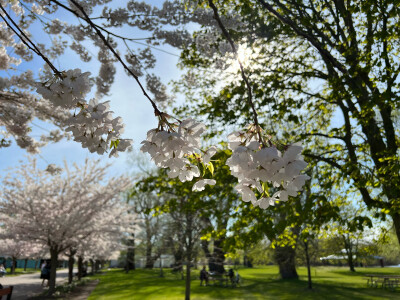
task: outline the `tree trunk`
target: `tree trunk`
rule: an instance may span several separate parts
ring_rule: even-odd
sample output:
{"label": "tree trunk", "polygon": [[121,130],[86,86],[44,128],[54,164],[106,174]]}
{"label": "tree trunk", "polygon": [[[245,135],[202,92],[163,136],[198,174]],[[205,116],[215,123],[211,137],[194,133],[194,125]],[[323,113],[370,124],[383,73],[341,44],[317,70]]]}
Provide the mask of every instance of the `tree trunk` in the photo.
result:
{"label": "tree trunk", "polygon": [[216,272],[222,275],[225,271],[224,267],[225,253],[223,250],[222,245],[224,239],[225,238],[221,239],[214,240],[213,250],[212,254],[209,250],[209,242],[206,240],[202,240],[201,243],[202,248],[208,261],[209,271],[212,272]]}
{"label": "tree trunk", "polygon": [[16,258],[14,257],[12,257],[11,268],[11,272],[9,273],[13,274],[15,273],[16,267]]}
{"label": "tree trunk", "polygon": [[348,253],[348,262],[349,268],[351,272],[355,272],[356,271],[354,266],[353,255],[352,251],[350,250]]}
{"label": "tree trunk", "polygon": [[70,253],[68,260],[68,283],[71,284],[73,280],[73,273],[74,257],[75,252],[74,254],[74,252],[70,252]]}
{"label": "tree trunk", "polygon": [[209,241],[207,240],[201,240],[201,246],[204,253],[207,259],[209,268],[209,271],[212,272],[214,271],[214,262],[213,257],[209,249]]}
{"label": "tree trunk", "polygon": [[100,266],[100,261],[99,260],[95,260],[95,273],[99,272]]}
{"label": "tree trunk", "polygon": [[51,262],[50,277],[49,282],[49,286],[48,295],[50,296],[54,293],[56,285],[56,271],[58,260],[58,249],[53,247],[51,247],[50,250]]}
{"label": "tree trunk", "polygon": [[28,261],[27,257],[24,262],[24,271],[26,271]]}
{"label": "tree trunk", "polygon": [[148,269],[152,269],[154,266],[154,260],[152,254],[152,245],[150,241],[147,241],[146,250],[146,259],[145,268]]}
{"label": "tree trunk", "polygon": [[192,230],[193,226],[193,217],[191,212],[187,211],[186,214],[186,225],[185,240],[187,241],[186,246],[186,256],[187,260],[186,267],[186,275],[185,294],[185,300],[190,300],[191,290],[191,264],[193,248],[193,234]]}
{"label": "tree trunk", "polygon": [[214,240],[214,247],[213,254],[215,266],[215,271],[221,274],[223,274],[225,271],[224,267],[225,255],[226,254],[223,250],[222,245],[225,239],[226,238],[222,238]]}
{"label": "tree trunk", "polygon": [[187,258],[186,269],[186,274],[185,291],[185,300],[190,300],[191,288],[191,256],[188,252]]}
{"label": "tree trunk", "polygon": [[173,271],[177,272],[178,271],[182,271],[183,267],[182,267],[183,265],[184,253],[183,249],[181,245],[181,243],[180,242],[178,248],[174,253],[174,260]]}
{"label": "tree trunk", "polygon": [[275,257],[277,264],[278,262],[280,274],[282,279],[298,279],[298,275],[296,270],[295,261],[295,249],[289,246],[281,247],[277,246],[275,249]]}
{"label": "tree trunk", "polygon": [[161,254],[160,256],[160,277],[164,277],[163,268],[163,264]]}
{"label": "tree trunk", "polygon": [[94,260],[92,259],[88,260],[90,261],[91,267],[91,275],[93,275],[95,273],[94,268]]}
{"label": "tree trunk", "polygon": [[246,251],[243,258],[243,266],[250,268],[254,267],[253,266],[252,261],[252,259],[247,256],[249,255],[246,255]]}
{"label": "tree trunk", "polygon": [[347,256],[348,256],[347,261],[348,261],[348,265],[350,269],[351,272],[355,272],[354,262],[353,259],[352,244],[350,240],[350,237],[343,236],[344,242],[345,247]]}
{"label": "tree trunk", "polygon": [[83,260],[82,256],[79,256],[78,259],[78,280],[80,281],[82,277],[83,265]]}
{"label": "tree trunk", "polygon": [[36,261],[35,259],[35,263],[34,268],[36,270],[39,262],[38,258]]}
{"label": "tree trunk", "polygon": [[308,247],[308,241],[305,241],[304,243],[305,249],[306,261],[307,265],[308,281],[308,288],[311,289],[312,289],[312,281],[311,274],[310,261]]}
{"label": "tree trunk", "polygon": [[127,241],[128,250],[127,251],[126,268],[125,266],[127,274],[130,270],[135,270],[135,242],[134,235],[132,232],[131,236],[132,238]]}
{"label": "tree trunk", "polygon": [[398,213],[392,213],[391,215],[393,222],[393,223],[398,240],[399,244],[400,244],[400,214]]}

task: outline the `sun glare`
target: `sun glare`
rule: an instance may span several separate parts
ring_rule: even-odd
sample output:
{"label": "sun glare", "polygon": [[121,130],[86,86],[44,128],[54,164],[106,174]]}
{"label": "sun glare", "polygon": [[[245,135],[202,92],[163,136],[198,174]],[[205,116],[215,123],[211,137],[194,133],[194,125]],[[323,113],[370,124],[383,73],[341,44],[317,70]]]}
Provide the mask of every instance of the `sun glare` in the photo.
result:
{"label": "sun glare", "polygon": [[244,44],[238,46],[237,57],[242,64],[245,68],[247,67],[251,60],[250,58],[252,57],[253,52],[251,48],[247,47],[247,45],[242,45]]}

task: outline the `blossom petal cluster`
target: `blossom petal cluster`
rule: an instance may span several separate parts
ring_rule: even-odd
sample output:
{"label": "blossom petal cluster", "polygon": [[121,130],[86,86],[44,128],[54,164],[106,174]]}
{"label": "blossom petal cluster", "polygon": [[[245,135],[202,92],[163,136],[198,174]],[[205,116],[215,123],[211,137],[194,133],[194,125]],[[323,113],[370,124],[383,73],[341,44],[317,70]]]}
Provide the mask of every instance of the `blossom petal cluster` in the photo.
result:
{"label": "blossom petal cluster", "polygon": [[206,185],[215,185],[216,183],[217,182],[213,179],[204,179],[197,181],[193,186],[192,191],[202,191],[204,190]]}
{"label": "blossom petal cluster", "polygon": [[[178,177],[181,182],[194,180],[192,179],[196,177],[200,177],[200,169],[187,158],[189,156],[199,152],[202,133],[205,131],[205,125],[191,118],[189,118],[179,123],[179,124],[175,130],[170,129],[166,130],[157,128],[148,131],[146,140],[142,142],[141,151],[149,154],[157,166],[163,168],[169,168],[168,175],[170,178],[174,178]],[[215,152],[210,152],[207,157],[208,161]]]}
{"label": "blossom petal cluster", "polygon": [[124,126],[120,117],[115,118],[111,117],[114,112],[110,111],[109,101],[103,102],[93,99],[87,103],[85,99],[86,94],[91,90],[90,76],[89,72],[82,73],[80,69],[76,69],[66,71],[61,73],[61,78],[56,77],[46,83],[40,83],[36,91],[55,105],[68,109],[78,108],[81,110],[76,114],[74,113],[66,122],[67,126],[66,131],[71,131],[75,141],[80,142],[84,148],[88,148],[91,153],[95,152],[99,154],[103,154],[111,148],[110,156],[118,156],[118,152],[124,151],[133,144],[131,139],[121,139],[120,136],[123,132]]}
{"label": "blossom petal cluster", "polygon": [[[238,184],[235,188],[242,196],[243,201],[250,202],[255,206],[265,209],[272,205],[277,201],[287,201],[289,196],[297,196],[297,192],[302,190],[302,188],[309,176],[299,173],[308,165],[301,156],[301,152],[303,148],[300,143],[296,143],[287,147],[283,154],[273,145],[267,147],[261,144],[257,139],[257,135],[251,132],[245,131],[232,132],[228,137],[229,141],[228,146],[233,152],[231,157],[227,160],[227,164],[230,168],[232,175],[238,178]],[[276,190],[271,197],[265,187],[267,183],[274,190]],[[254,191],[258,191],[261,196],[258,200]]]}
{"label": "blossom petal cluster", "polygon": [[133,144],[131,139],[121,139],[120,136],[124,130],[124,125],[121,117],[113,118],[112,117],[113,112],[109,110],[109,101],[103,102],[99,102],[95,99],[91,99],[89,104],[83,106],[78,114],[72,116],[67,122],[68,126],[65,131],[71,131],[74,137],[74,140],[80,142],[83,148],[87,148],[91,153],[95,152],[99,154],[103,154],[108,150],[110,143],[113,148],[109,155],[112,156],[118,156],[118,151],[124,151]]}
{"label": "blossom petal cluster", "polygon": [[90,79],[89,80],[90,72],[82,73],[80,69],[75,69],[62,72],[62,80],[57,80],[57,78],[54,78],[48,82],[44,83],[39,83],[36,91],[40,94],[45,98],[51,100],[55,105],[70,109],[77,107],[77,103],[86,103],[85,98],[86,94],[90,92],[91,88]]}

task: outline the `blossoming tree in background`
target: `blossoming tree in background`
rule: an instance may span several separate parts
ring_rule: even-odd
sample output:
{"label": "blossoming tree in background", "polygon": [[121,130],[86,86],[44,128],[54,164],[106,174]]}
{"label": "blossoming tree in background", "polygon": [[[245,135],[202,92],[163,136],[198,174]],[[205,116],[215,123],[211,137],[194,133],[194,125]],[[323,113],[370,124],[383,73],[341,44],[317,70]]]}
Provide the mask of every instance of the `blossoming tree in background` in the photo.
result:
{"label": "blossoming tree in background", "polygon": [[17,236],[13,236],[13,237],[2,239],[2,242],[0,246],[0,252],[5,258],[9,257],[12,260],[10,273],[13,274],[15,271],[17,260],[18,259],[38,258],[36,257],[43,252],[43,247],[41,244],[30,241],[22,240]]}
{"label": "blossoming tree in background", "polygon": [[122,210],[118,201],[119,193],[125,190],[129,183],[127,179],[123,177],[104,179],[108,167],[99,165],[98,161],[86,161],[85,165],[81,167],[76,166],[70,170],[66,164],[64,171],[53,175],[48,172],[37,167],[34,159],[29,162],[18,167],[3,180],[3,189],[0,194],[1,198],[0,205],[1,220],[4,225],[3,236],[23,241],[44,245],[49,249],[51,260],[50,294],[54,291],[56,270],[58,256],[65,250],[72,247],[76,247],[94,235],[98,236],[109,233],[118,236],[122,234],[124,224]]}
{"label": "blossoming tree in background", "polygon": [[[97,214],[95,222],[95,228],[90,235],[85,238],[80,240],[74,247],[70,247],[70,251],[75,249],[78,265],[78,279],[81,279],[82,273],[83,261],[90,262],[91,266],[91,272],[96,272],[98,263],[107,259],[115,258],[117,252],[123,250],[124,246],[122,243],[122,239],[133,230],[131,225],[136,216],[127,212],[127,205],[124,203],[119,203],[117,204],[109,205],[107,208]],[[69,271],[72,276],[72,264],[70,264]]]}

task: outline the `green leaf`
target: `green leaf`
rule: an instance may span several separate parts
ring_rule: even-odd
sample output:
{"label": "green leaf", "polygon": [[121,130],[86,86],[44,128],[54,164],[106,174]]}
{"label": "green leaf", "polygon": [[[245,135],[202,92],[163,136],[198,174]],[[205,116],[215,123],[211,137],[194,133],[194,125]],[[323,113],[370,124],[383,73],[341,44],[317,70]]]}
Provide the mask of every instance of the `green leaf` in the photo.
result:
{"label": "green leaf", "polygon": [[208,168],[212,175],[214,174],[214,166],[212,162],[211,161],[208,165]]}

